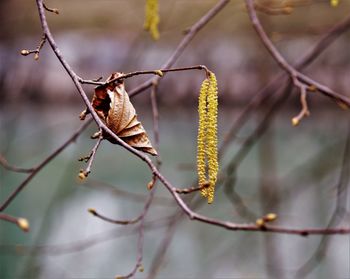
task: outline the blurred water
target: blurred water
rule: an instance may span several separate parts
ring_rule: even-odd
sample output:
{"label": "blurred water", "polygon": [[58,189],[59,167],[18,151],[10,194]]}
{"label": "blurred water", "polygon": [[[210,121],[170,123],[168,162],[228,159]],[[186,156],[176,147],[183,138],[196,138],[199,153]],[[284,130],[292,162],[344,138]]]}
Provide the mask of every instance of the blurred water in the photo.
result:
{"label": "blurred water", "polygon": [[[88,154],[94,142],[88,137],[96,130],[92,127],[41,172],[16,199],[5,212],[28,218],[32,229],[27,235],[11,224],[0,222],[0,278],[112,278],[116,275],[128,273],[134,265],[136,258],[137,235],[132,228],[122,228],[102,221],[88,214],[87,209],[92,207],[108,216],[118,219],[134,218],[143,208],[142,200],[129,198],[98,185],[108,183],[119,189],[146,196],[149,191],[145,188],[151,177],[146,165],[117,146],[104,142],[99,152],[86,185],[78,181],[77,174],[84,164],[76,160],[80,157]],[[339,174],[347,128],[347,113],[338,109],[330,110],[314,107],[311,116],[295,128],[290,126],[290,119],[297,111],[284,110],[272,123],[268,133],[251,151],[238,169],[235,188],[251,211],[260,216],[273,209],[280,217],[276,224],[292,227],[315,226],[326,226],[334,207],[336,185]],[[184,218],[176,227],[173,240],[160,269],[158,278],[269,278],[272,270],[280,270],[287,279],[313,254],[321,238],[317,236],[304,237],[283,235],[266,235],[262,233],[232,232],[203,224]],[[66,139],[80,124],[78,118],[80,107],[9,107],[2,107],[0,114],[0,151],[13,164],[28,167],[39,162]],[[195,179],[196,141],[197,120],[196,109],[176,109],[162,106],[160,113],[161,119],[160,123],[162,172],[175,186],[186,187]],[[157,190],[157,197],[147,217],[147,221],[156,220],[154,227],[148,227],[145,234],[144,273],[138,273],[137,277],[145,277],[148,273],[153,259],[165,233],[166,224],[162,220],[176,212],[177,207],[165,189],[160,185]],[[333,236],[325,257],[309,278],[349,278],[349,254],[350,242],[348,236]],[[197,211],[216,218],[238,222],[246,222],[233,207],[220,185],[213,205],[204,204]],[[0,192],[2,201],[26,175],[8,173],[0,167]],[[240,110],[220,110],[219,135],[221,140]],[[152,138],[151,112],[143,107],[138,107],[139,117]],[[252,119],[238,137],[245,138],[265,111],[256,111]],[[227,150],[220,170],[225,171],[225,165],[236,152],[241,144],[237,141]],[[273,187],[261,192],[262,182],[265,176],[272,177]],[[271,149],[268,157],[261,158],[262,151],[267,145]],[[271,192],[278,200],[270,200]],[[343,223],[350,225],[348,219]]]}

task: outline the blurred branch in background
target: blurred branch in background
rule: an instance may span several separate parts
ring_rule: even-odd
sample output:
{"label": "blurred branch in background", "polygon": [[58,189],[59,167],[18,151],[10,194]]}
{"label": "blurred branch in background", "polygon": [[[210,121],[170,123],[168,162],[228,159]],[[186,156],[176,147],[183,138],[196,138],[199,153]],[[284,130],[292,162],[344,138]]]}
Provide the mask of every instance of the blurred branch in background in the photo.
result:
{"label": "blurred branch in background", "polygon": [[[345,216],[348,211],[347,207],[348,191],[349,184],[350,166],[350,126],[349,124],[347,135],[343,156],[343,160],[340,169],[339,180],[336,187],[336,195],[335,206],[334,211],[327,226],[329,228],[338,226],[343,221]],[[298,270],[295,275],[295,278],[304,278],[310,274],[320,263],[325,256],[331,240],[328,236],[323,236],[321,240],[319,245],[313,254]]]}

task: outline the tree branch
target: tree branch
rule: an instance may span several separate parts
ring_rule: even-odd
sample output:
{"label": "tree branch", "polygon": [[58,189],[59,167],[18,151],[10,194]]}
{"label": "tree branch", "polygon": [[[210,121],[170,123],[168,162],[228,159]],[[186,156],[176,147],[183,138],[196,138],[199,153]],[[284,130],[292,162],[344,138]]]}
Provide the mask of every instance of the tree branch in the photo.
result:
{"label": "tree branch", "polygon": [[[319,83],[305,75],[301,73],[290,65],[275,47],[267,35],[261,24],[257,15],[254,7],[253,0],[246,0],[247,9],[252,24],[258,35],[266,48],[270,53],[275,60],[280,66],[283,69],[288,73],[295,86],[300,88],[300,84],[303,83],[310,87],[315,87],[318,91],[326,96],[331,98],[337,102],[346,105],[346,107],[350,107],[350,99],[337,93],[331,89],[326,86]],[[300,83],[296,83],[299,81]]]}
{"label": "tree branch", "polygon": [[[238,224],[233,222],[217,220],[194,212],[190,209],[171,184],[158,170],[149,158],[144,154],[128,145],[112,132],[99,118],[93,109],[86,95],[79,82],[79,78],[64,59],[57,46],[48,27],[43,6],[42,0],[36,0],[37,2],[39,13],[43,30],[47,37],[48,41],[57,57],[73,81],[85,104],[91,112],[92,116],[97,124],[102,129],[114,139],[123,147],[130,152],[146,163],[154,176],[158,178],[171,194],[177,203],[190,219],[200,221],[204,223],[210,224],[230,230],[272,232],[277,233],[294,234],[304,236],[318,234],[350,234],[350,228],[303,228],[299,229],[273,226],[259,227],[254,224]],[[229,1],[221,1],[219,3],[226,3]]]}
{"label": "tree branch", "polygon": [[75,141],[80,134],[88,127],[91,122],[91,119],[90,119],[80,127],[72,136],[57,149],[39,164],[23,182],[14,190],[2,204],[0,207],[0,212],[6,209],[13,200],[26,186],[41,170],[44,167],[50,162],[58,155],[68,146]]}

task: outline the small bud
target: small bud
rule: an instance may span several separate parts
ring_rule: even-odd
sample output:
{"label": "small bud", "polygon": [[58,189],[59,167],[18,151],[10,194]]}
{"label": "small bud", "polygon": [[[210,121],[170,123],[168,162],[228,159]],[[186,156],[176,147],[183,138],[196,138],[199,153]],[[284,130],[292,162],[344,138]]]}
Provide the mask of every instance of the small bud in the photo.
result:
{"label": "small bud", "polygon": [[80,170],[79,175],[78,174],[79,179],[83,180],[86,179],[87,175],[86,174],[83,170]]}
{"label": "small bud", "polygon": [[34,56],[34,60],[38,60],[39,58],[39,53],[37,51]]}
{"label": "small bud", "polygon": [[293,117],[291,121],[293,126],[297,126],[298,125],[300,121],[299,121],[298,117]]}
{"label": "small bud", "polygon": [[154,187],[155,181],[153,178],[147,185],[148,190],[150,190]]}
{"label": "small bud", "polygon": [[273,213],[271,213],[267,214],[264,218],[265,221],[267,222],[271,222],[276,220],[277,218],[277,214]]}
{"label": "small bud", "polygon": [[287,14],[291,14],[293,11],[294,10],[292,6],[287,6],[283,8],[283,11]]}
{"label": "small bud", "polygon": [[80,121],[81,120],[84,120],[85,119],[87,114],[87,110],[85,110],[81,112],[79,116]]}
{"label": "small bud", "polygon": [[139,268],[139,272],[144,272],[144,267],[141,265]]}
{"label": "small bud", "polygon": [[89,207],[88,212],[95,216],[96,214],[97,216],[96,210],[94,208],[90,208]]}
{"label": "small bud", "polygon": [[18,218],[17,223],[17,224],[22,230],[26,232],[29,231],[29,223],[27,219],[23,218]]}
{"label": "small bud", "polygon": [[339,0],[331,0],[330,3],[332,7],[337,7],[339,3]]}
{"label": "small bud", "polygon": [[256,225],[260,228],[264,227],[265,225],[265,221],[261,218],[260,218],[256,220]]}
{"label": "small bud", "polygon": [[59,10],[55,8],[53,8],[52,11],[54,13],[58,15],[59,15]]}
{"label": "small bud", "polygon": [[349,108],[350,107],[346,104],[340,101],[337,101],[338,106],[342,109],[344,110],[348,110]]}
{"label": "small bud", "polygon": [[312,84],[310,85],[309,85],[307,89],[309,89],[307,90],[313,92],[317,91],[317,87],[313,84]]}
{"label": "small bud", "polygon": [[101,136],[101,132],[99,131],[97,132],[95,132],[91,137],[91,139],[96,139],[100,137]]}
{"label": "small bud", "polygon": [[20,54],[21,52],[21,55],[26,56],[30,54],[30,51],[26,49],[22,49],[24,50],[21,50]]}
{"label": "small bud", "polygon": [[154,71],[155,74],[161,77],[163,77],[164,74],[163,73],[161,70],[158,70]]}

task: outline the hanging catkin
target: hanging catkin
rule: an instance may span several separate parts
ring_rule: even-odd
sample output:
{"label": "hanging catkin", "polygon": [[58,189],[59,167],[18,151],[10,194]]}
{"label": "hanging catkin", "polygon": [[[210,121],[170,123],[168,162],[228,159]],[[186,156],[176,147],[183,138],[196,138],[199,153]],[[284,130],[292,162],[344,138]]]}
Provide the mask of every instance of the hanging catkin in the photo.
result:
{"label": "hanging catkin", "polygon": [[150,32],[151,35],[154,40],[158,40],[159,38],[159,34],[158,25],[160,21],[159,14],[159,7],[158,0],[146,0],[145,15],[144,29]]}
{"label": "hanging catkin", "polygon": [[215,185],[217,180],[218,166],[217,135],[218,96],[217,82],[215,74],[211,72],[208,73],[208,78],[203,81],[200,91],[198,108],[199,120],[197,150],[197,169],[199,186],[209,186],[201,189],[201,194],[208,199],[208,203],[212,203],[214,199]]}

